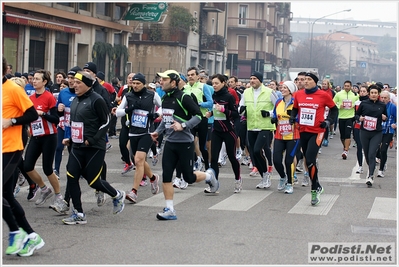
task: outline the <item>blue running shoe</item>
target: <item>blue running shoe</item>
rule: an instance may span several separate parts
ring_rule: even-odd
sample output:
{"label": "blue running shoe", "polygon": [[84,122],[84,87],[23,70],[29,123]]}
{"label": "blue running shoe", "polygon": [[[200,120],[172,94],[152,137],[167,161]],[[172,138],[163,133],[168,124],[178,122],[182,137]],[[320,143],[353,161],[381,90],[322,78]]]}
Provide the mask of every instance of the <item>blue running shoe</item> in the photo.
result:
{"label": "blue running shoe", "polygon": [[177,219],[176,212],[169,209],[169,208],[165,208],[164,207],[163,212],[157,214],[157,219],[162,220],[175,220]]}

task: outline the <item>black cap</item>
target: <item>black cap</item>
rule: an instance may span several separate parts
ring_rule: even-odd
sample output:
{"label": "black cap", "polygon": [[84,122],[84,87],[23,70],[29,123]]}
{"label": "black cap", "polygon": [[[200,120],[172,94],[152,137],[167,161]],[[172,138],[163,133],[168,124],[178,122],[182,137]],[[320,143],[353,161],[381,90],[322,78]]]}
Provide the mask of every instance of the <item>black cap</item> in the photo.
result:
{"label": "black cap", "polygon": [[70,75],[75,76],[75,75],[78,71],[82,71],[82,69],[78,66],[76,66],[72,68],[68,71],[67,75]]}
{"label": "black cap", "polygon": [[97,68],[96,64],[92,62],[89,62],[85,64],[83,68],[83,70],[86,69],[88,69],[94,73],[97,74]]}
{"label": "black cap", "polygon": [[28,79],[28,75],[30,74],[27,73],[23,73],[21,77],[23,76],[24,77],[27,79]]}
{"label": "black cap", "polygon": [[381,82],[377,82],[376,85],[382,89],[383,89],[383,83]]}
{"label": "black cap", "polygon": [[142,73],[138,73],[134,75],[132,79],[132,81],[136,80],[139,81],[144,84],[146,83],[145,77]]}
{"label": "black cap", "polygon": [[103,81],[105,81],[105,76],[104,72],[100,71],[98,72],[97,73],[97,77]]}
{"label": "black cap", "polygon": [[20,77],[23,75],[19,72],[15,72],[14,75],[16,77]]}
{"label": "black cap", "polygon": [[253,72],[252,72],[251,76],[255,76],[262,84],[263,82],[263,74],[259,72],[255,71]]}

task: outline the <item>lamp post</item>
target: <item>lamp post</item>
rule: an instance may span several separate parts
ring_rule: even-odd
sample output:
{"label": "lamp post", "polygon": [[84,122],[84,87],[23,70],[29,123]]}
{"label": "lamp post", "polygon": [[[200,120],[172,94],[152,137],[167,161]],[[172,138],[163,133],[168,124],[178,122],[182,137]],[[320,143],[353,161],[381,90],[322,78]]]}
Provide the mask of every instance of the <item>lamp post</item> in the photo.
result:
{"label": "lamp post", "polygon": [[310,43],[310,49],[309,68],[313,67],[312,66],[312,53],[313,37],[313,29],[315,22],[326,17],[334,15],[340,13],[344,12],[348,12],[352,10],[351,9],[348,9],[340,11],[327,15],[323,16],[319,18],[318,18],[312,22],[311,30]]}
{"label": "lamp post", "polygon": [[330,36],[335,33],[345,32],[346,30],[354,28],[358,28],[358,26],[354,26],[350,27],[337,31],[331,33],[327,35],[326,40],[326,45],[325,43],[326,48],[325,51],[326,49],[325,53],[327,57],[327,48],[329,47],[327,47]]}

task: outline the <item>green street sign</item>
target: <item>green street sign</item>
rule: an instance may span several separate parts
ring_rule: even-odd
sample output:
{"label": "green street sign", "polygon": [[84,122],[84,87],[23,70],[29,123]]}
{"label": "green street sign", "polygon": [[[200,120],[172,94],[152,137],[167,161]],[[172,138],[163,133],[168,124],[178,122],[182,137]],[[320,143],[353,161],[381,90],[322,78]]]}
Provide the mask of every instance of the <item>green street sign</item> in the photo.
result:
{"label": "green street sign", "polygon": [[330,75],[328,74],[324,76],[326,77],[325,78],[329,79],[330,77]]}
{"label": "green street sign", "polygon": [[147,22],[155,21],[153,22],[159,21],[162,14],[164,12],[167,10],[167,3],[163,2],[158,2],[160,3],[151,4],[147,4],[143,3],[139,4],[136,3],[131,5],[129,10],[123,19],[125,20],[144,21],[149,21]]}

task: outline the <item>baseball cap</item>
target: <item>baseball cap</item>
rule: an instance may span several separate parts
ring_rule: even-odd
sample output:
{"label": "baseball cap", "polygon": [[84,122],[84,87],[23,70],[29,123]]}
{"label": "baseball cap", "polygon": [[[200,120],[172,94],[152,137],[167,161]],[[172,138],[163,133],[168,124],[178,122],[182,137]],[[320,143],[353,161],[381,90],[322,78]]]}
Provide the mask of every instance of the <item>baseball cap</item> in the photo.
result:
{"label": "baseball cap", "polygon": [[180,78],[180,76],[178,72],[174,70],[168,70],[166,71],[161,73],[157,73],[158,76],[162,78],[170,78],[172,80],[176,80],[174,81],[179,82]]}

